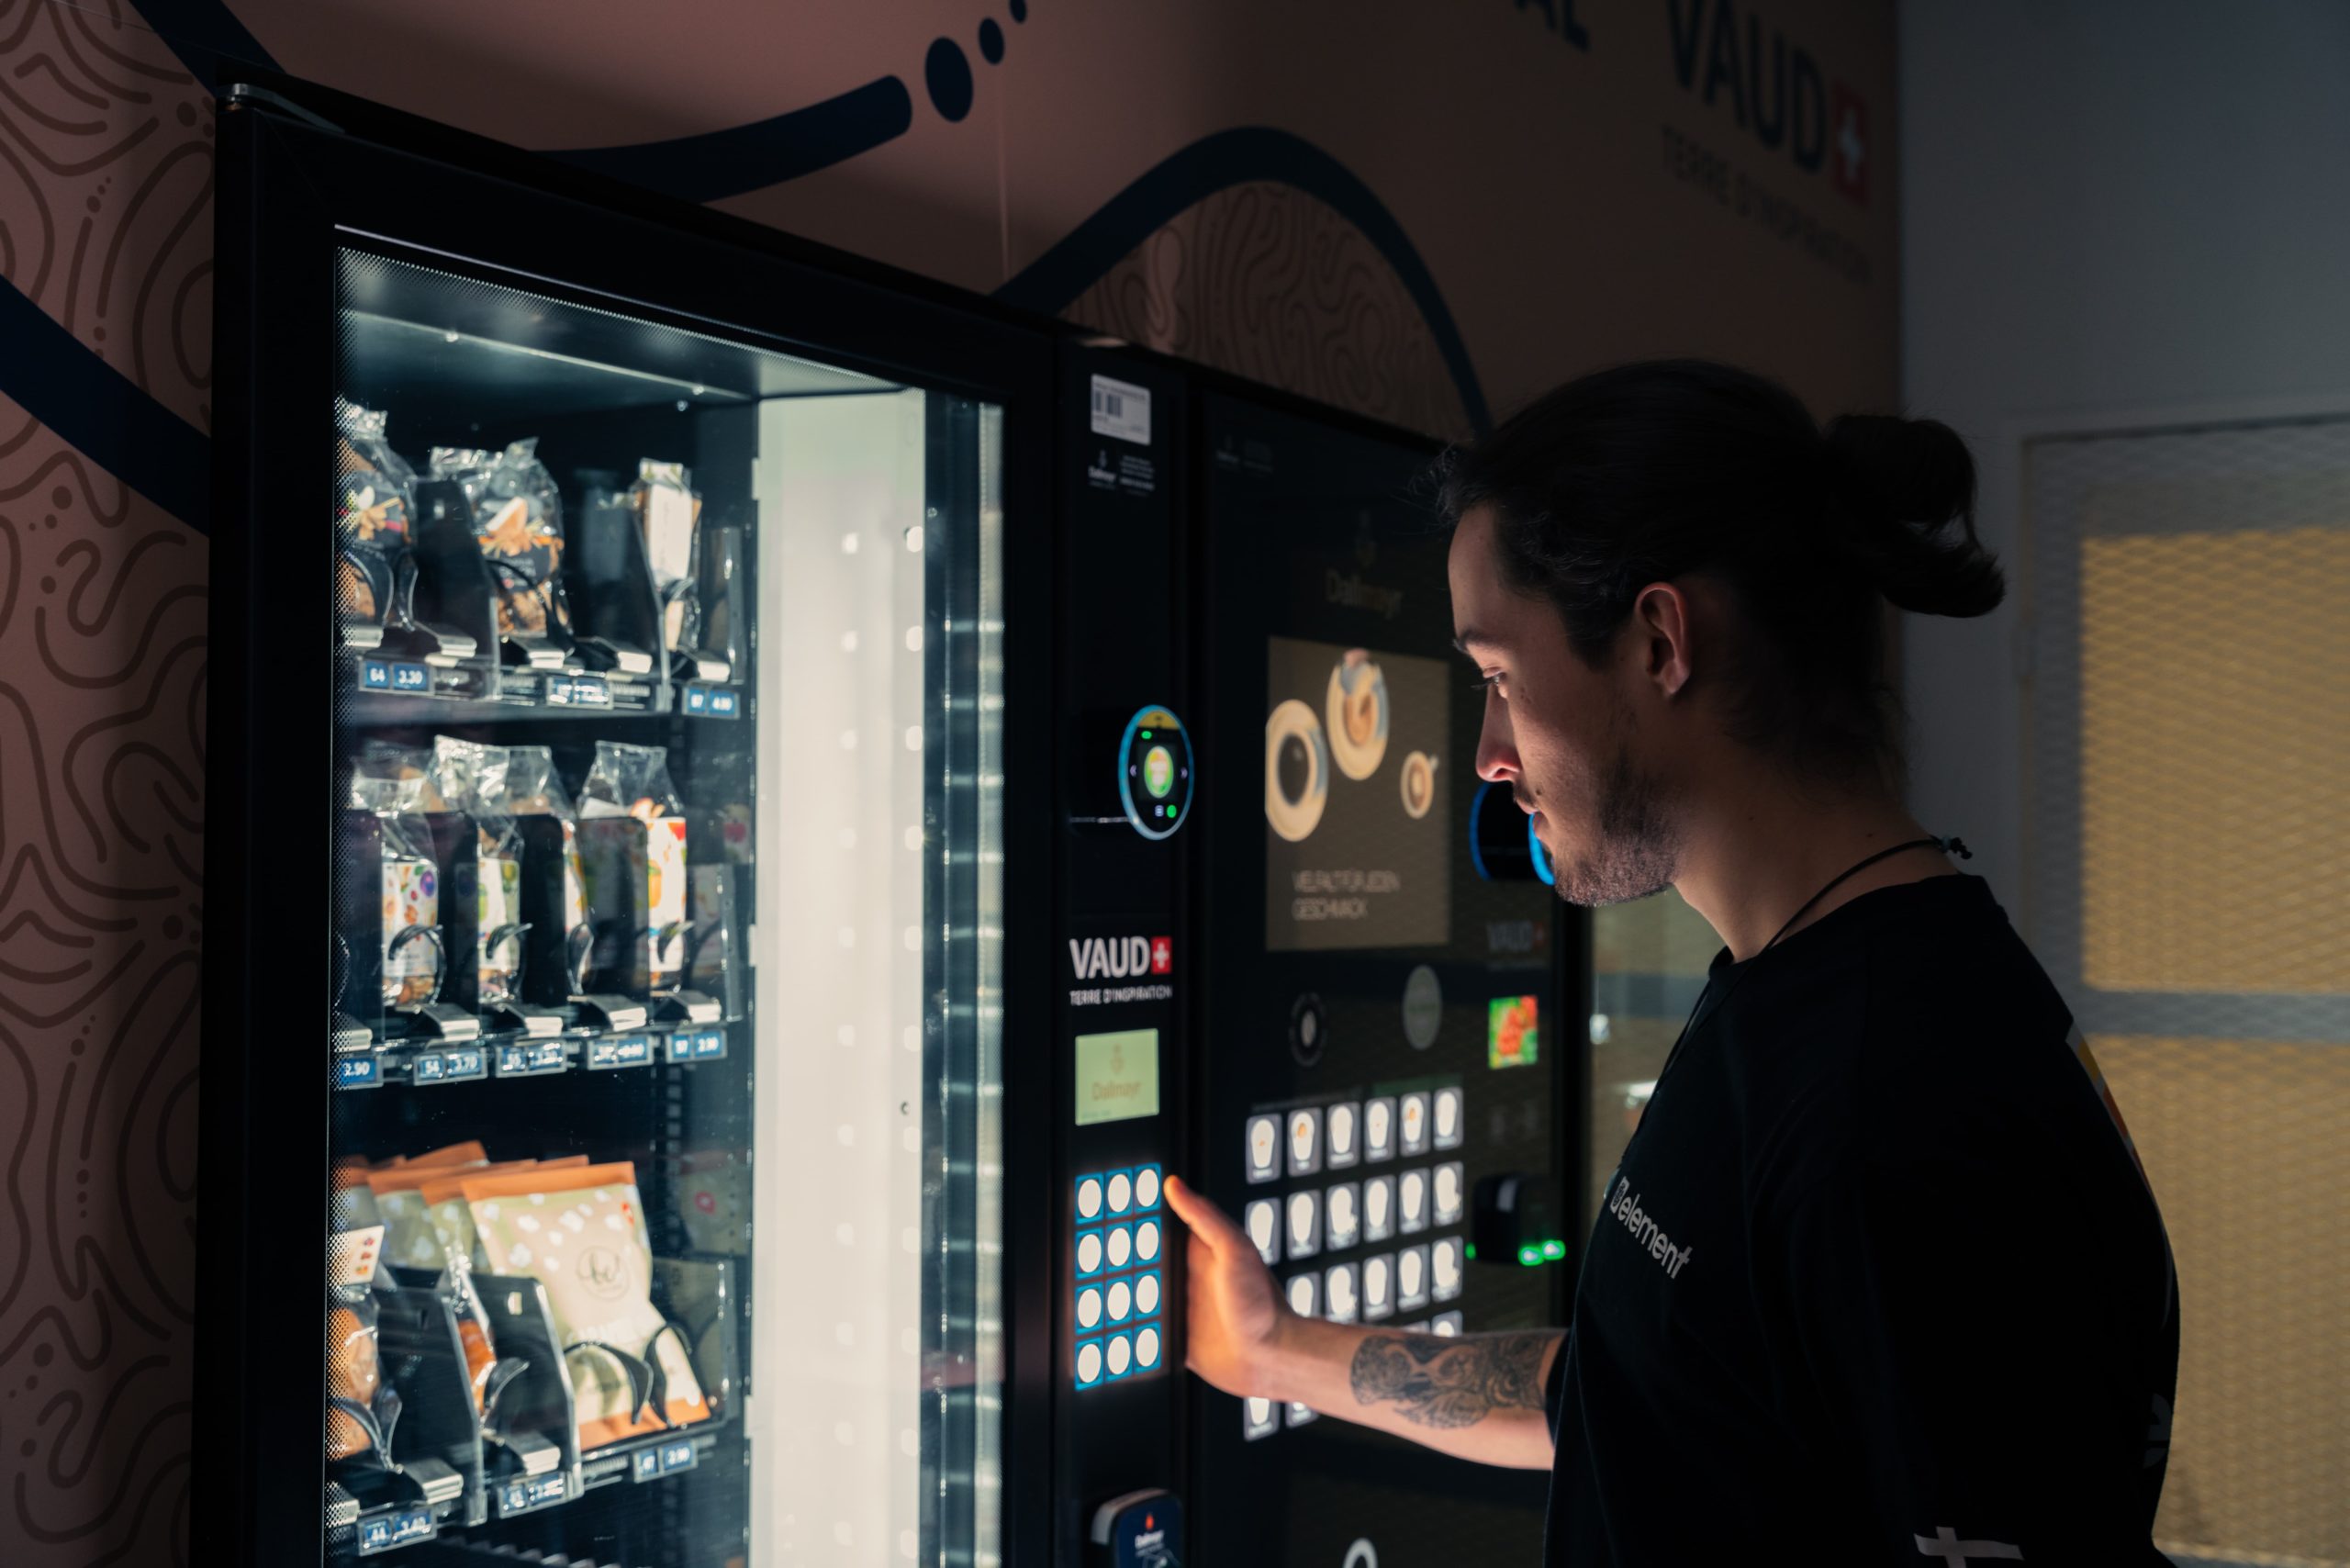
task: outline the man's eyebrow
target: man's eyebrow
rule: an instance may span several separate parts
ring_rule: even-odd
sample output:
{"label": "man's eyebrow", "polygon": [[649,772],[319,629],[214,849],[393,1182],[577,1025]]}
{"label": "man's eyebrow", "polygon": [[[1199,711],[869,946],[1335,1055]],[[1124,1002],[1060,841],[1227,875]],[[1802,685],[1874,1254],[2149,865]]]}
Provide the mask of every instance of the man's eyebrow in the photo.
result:
{"label": "man's eyebrow", "polygon": [[1465,655],[1471,656],[1471,644],[1481,644],[1487,647],[1494,647],[1498,645],[1496,638],[1474,627],[1462,629],[1453,639],[1453,644],[1457,650]]}

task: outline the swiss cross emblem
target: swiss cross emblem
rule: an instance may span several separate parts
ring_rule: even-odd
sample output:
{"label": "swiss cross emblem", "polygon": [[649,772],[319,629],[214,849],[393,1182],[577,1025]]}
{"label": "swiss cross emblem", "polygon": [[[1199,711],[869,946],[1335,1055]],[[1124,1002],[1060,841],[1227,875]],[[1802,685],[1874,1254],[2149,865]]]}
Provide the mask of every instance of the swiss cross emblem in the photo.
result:
{"label": "swiss cross emblem", "polygon": [[1831,87],[1830,107],[1828,164],[1832,185],[1838,191],[1863,207],[1868,205],[1869,185],[1866,104],[1846,85],[1839,82]]}
{"label": "swiss cross emblem", "polygon": [[1152,938],[1150,946],[1150,969],[1153,974],[1162,975],[1170,973],[1172,968],[1171,939],[1165,936]]}

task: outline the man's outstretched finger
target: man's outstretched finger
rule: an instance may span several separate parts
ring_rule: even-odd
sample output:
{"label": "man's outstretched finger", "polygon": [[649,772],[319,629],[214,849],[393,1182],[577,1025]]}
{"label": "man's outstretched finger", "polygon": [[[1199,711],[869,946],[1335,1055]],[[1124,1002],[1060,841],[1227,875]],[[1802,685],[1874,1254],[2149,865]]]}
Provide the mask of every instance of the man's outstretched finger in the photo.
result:
{"label": "man's outstretched finger", "polygon": [[1167,1204],[1195,1237],[1216,1251],[1248,1245],[1237,1225],[1212,1202],[1191,1188],[1178,1177],[1168,1176],[1162,1189]]}

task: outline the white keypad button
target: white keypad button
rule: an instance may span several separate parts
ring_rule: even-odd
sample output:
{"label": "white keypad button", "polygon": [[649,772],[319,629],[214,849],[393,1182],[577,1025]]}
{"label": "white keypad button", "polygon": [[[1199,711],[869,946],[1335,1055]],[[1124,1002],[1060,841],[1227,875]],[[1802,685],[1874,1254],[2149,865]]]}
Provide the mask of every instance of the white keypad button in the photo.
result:
{"label": "white keypad button", "polygon": [[1090,1286],[1082,1289],[1078,1294],[1075,1311],[1077,1324],[1081,1330],[1091,1330],[1099,1325],[1102,1315],[1103,1305],[1102,1290]]}
{"label": "white keypad button", "polygon": [[1382,1320],[1392,1315],[1393,1308],[1393,1262],[1389,1255],[1378,1255],[1365,1260],[1361,1267],[1361,1287],[1363,1316],[1368,1322]]}
{"label": "white keypad button", "polygon": [[1432,1332],[1440,1337],[1460,1337],[1464,1331],[1464,1315],[1457,1310],[1437,1315],[1431,1321],[1430,1327]]}
{"label": "white keypad button", "polygon": [[1128,1336],[1119,1335],[1111,1338],[1107,1344],[1106,1356],[1108,1369],[1113,1378],[1125,1375],[1132,1367],[1133,1348]]}
{"label": "white keypad button", "polygon": [[1270,1435],[1279,1429],[1279,1417],[1273,1403],[1267,1399],[1251,1397],[1243,1401],[1244,1438],[1248,1440],[1256,1440]]}
{"label": "white keypad button", "polygon": [[1161,1294],[1159,1276],[1155,1272],[1142,1275],[1136,1281],[1134,1288],[1134,1307],[1138,1316],[1148,1316],[1156,1314],[1159,1308]]}
{"label": "white keypad button", "polygon": [[1124,1171],[1110,1175],[1106,1189],[1108,1209],[1111,1214],[1117,1215],[1126,1213],[1133,1202],[1132,1178]]}
{"label": "white keypad button", "polygon": [[1364,1109],[1363,1142],[1365,1159],[1374,1162],[1392,1159],[1395,1154],[1394,1138],[1395,1102],[1391,1098],[1378,1098],[1366,1102]]}
{"label": "white keypad button", "polygon": [[1291,1309],[1301,1316],[1314,1316],[1317,1309],[1317,1277],[1311,1274],[1295,1276],[1287,1282],[1287,1296]]}
{"label": "white keypad button", "polygon": [[1151,1218],[1138,1222],[1134,1230],[1134,1246],[1136,1260],[1146,1263],[1156,1261],[1159,1255],[1161,1240],[1161,1228],[1158,1221]]}
{"label": "white keypad button", "polygon": [[1332,1266],[1326,1273],[1324,1283],[1326,1312],[1330,1321],[1340,1323],[1354,1322],[1360,1308],[1356,1264],[1344,1263]]}
{"label": "white keypad button", "polygon": [[1078,1266],[1080,1273],[1090,1274],[1099,1270],[1102,1260],[1102,1242],[1099,1232],[1086,1232],[1078,1238],[1076,1254]]}
{"label": "white keypad button", "polygon": [[1291,1258],[1310,1257],[1319,1250],[1320,1232],[1317,1194],[1311,1191],[1292,1193],[1287,1200],[1287,1252]]}
{"label": "white keypad button", "polygon": [[1457,1236],[1440,1238],[1432,1244],[1430,1253],[1430,1273],[1433,1299],[1440,1301],[1455,1300],[1462,1292],[1462,1243]]}
{"label": "white keypad button", "polygon": [[1107,1316],[1112,1323],[1124,1322],[1132,1313],[1132,1291],[1127,1282],[1118,1279],[1111,1283],[1106,1293]]}
{"label": "white keypad button", "polygon": [[1326,1136],[1328,1164],[1333,1170],[1355,1165],[1360,1158],[1359,1132],[1360,1112],[1356,1105],[1348,1103],[1330,1107],[1326,1114]]}
{"label": "white keypad button", "polygon": [[1151,1370],[1158,1364],[1161,1344],[1159,1333],[1156,1327],[1147,1326],[1138,1330],[1135,1338],[1135,1357],[1137,1369],[1144,1371]]}
{"label": "white keypad button", "polygon": [[1360,1215],[1358,1187],[1351,1182],[1332,1186],[1327,1191],[1326,1204],[1326,1238],[1327,1247],[1333,1251],[1353,1248],[1360,1239]]}
{"label": "white keypad button", "polygon": [[1458,1223],[1463,1213],[1465,1195],[1465,1178],[1463,1163],[1456,1161],[1438,1166],[1434,1173],[1434,1220],[1437,1225],[1443,1226]]}
{"label": "white keypad button", "polygon": [[1091,1221],[1100,1216],[1103,1197],[1102,1184],[1099,1177],[1088,1176],[1081,1180],[1077,1188],[1076,1205],[1078,1216],[1081,1221]]}
{"label": "white keypad button", "polygon": [[1126,1268],[1131,1259],[1133,1237],[1130,1227],[1116,1226],[1108,1231],[1105,1240],[1107,1265],[1113,1270]]}
{"label": "white keypad button", "polygon": [[1088,1343],[1079,1347],[1077,1354],[1077,1372],[1080,1383],[1091,1383],[1102,1375],[1102,1350],[1098,1343]]}
{"label": "white keypad button", "polygon": [[1428,1249],[1425,1245],[1404,1249],[1397,1256],[1396,1275],[1397,1305],[1400,1310],[1412,1311],[1425,1306],[1428,1300]]}
{"label": "white keypad button", "polygon": [[1462,1144],[1464,1117],[1462,1092],[1460,1088],[1447,1088],[1436,1091],[1432,1104],[1434,1147],[1441,1150],[1458,1148]]}
{"label": "white keypad button", "polygon": [[1134,1204],[1136,1208],[1145,1210],[1156,1207],[1160,1198],[1160,1174],[1155,1166],[1138,1170],[1134,1180]]}
{"label": "white keypad button", "polygon": [[1279,1174],[1280,1137],[1280,1118],[1270,1114],[1250,1116],[1247,1122],[1245,1153],[1247,1180],[1253,1184],[1274,1181]]}
{"label": "white keypad button", "polygon": [[1244,1227],[1265,1262],[1271,1264],[1279,1261],[1281,1255],[1281,1222],[1279,1205],[1274,1199],[1249,1200],[1244,1210]]}
{"label": "white keypad button", "polygon": [[1286,1122],[1287,1133],[1288,1172],[1292,1175],[1314,1174],[1321,1169],[1322,1113],[1319,1109],[1308,1108],[1289,1112]]}
{"label": "white keypad button", "polygon": [[1428,1097],[1424,1092],[1403,1095],[1399,1100],[1398,1114],[1401,1152],[1406,1157],[1426,1152],[1428,1147]]}
{"label": "white keypad button", "polygon": [[1316,1419],[1315,1412],[1303,1403],[1292,1403],[1286,1408],[1285,1415],[1286,1424],[1292,1428],[1301,1427]]}
{"label": "white keypad button", "polygon": [[1362,1185],[1363,1241],[1372,1243],[1387,1240],[1394,1234],[1394,1178],[1389,1174],[1367,1179]]}
{"label": "white keypad button", "polygon": [[1417,1170],[1404,1171],[1399,1178],[1398,1195],[1398,1223],[1401,1233],[1409,1234],[1426,1229],[1428,1225],[1428,1189],[1427,1171]]}

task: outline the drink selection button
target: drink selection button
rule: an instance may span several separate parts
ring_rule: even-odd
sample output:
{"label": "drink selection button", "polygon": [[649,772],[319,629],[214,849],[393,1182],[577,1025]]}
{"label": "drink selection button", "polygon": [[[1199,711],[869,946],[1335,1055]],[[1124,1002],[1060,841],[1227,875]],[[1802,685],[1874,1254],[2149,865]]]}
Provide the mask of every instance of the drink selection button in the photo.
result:
{"label": "drink selection button", "polygon": [[1133,1287],[1134,1313],[1138,1317],[1151,1317],[1158,1312],[1161,1303],[1162,1287],[1160,1276],[1157,1271],[1143,1272],[1136,1278]]}
{"label": "drink selection button", "polygon": [[1279,1412],[1271,1400],[1249,1396],[1243,1400],[1244,1439],[1253,1441],[1272,1435],[1280,1427]]}
{"label": "drink selection button", "polygon": [[1428,1228],[1428,1173],[1423,1170],[1409,1170],[1401,1173],[1398,1182],[1398,1223],[1401,1233],[1411,1234]]}
{"label": "drink selection button", "polygon": [[1149,1211],[1158,1206],[1161,1193],[1161,1174],[1158,1165],[1147,1165],[1136,1169],[1133,1179],[1133,1207],[1138,1211]]}
{"label": "drink selection button", "polygon": [[1462,1242],[1458,1236],[1440,1238],[1432,1244],[1430,1251],[1430,1275],[1433,1299],[1440,1302],[1455,1299],[1462,1293]]}
{"label": "drink selection button", "polygon": [[1134,1337],[1136,1367],[1137,1371],[1153,1371],[1159,1363],[1162,1339],[1157,1327],[1147,1325],[1138,1329]]}
{"label": "drink selection button", "polygon": [[1104,1344],[1105,1360],[1109,1377],[1114,1380],[1127,1376],[1133,1371],[1133,1346],[1131,1335],[1119,1333],[1108,1337]]}
{"label": "drink selection button", "polygon": [[1077,1327],[1080,1331],[1089,1332],[1100,1327],[1103,1313],[1103,1296],[1102,1289],[1097,1285],[1085,1285],[1079,1290],[1076,1296],[1074,1313]]}
{"label": "drink selection button", "polygon": [[1112,1324],[1124,1323],[1132,1314],[1132,1288],[1127,1281],[1120,1279],[1112,1281],[1105,1293],[1106,1316]]}
{"label": "drink selection button", "polygon": [[1354,1166],[1360,1158],[1360,1107],[1352,1103],[1342,1103],[1329,1108],[1326,1114],[1326,1135],[1328,1164],[1333,1170]]}
{"label": "drink selection button", "polygon": [[1341,1182],[1328,1188],[1325,1206],[1326,1244],[1331,1250],[1344,1250],[1356,1246],[1360,1238],[1360,1215],[1358,1185],[1352,1182]]}
{"label": "drink selection button", "polygon": [[1080,1222],[1091,1222],[1100,1217],[1104,1198],[1102,1179],[1097,1174],[1087,1174],[1079,1179],[1076,1188],[1076,1212]]}
{"label": "drink selection button", "polygon": [[1464,1333],[1465,1318],[1459,1309],[1437,1315],[1430,1322],[1430,1331],[1438,1337],[1457,1337]]}
{"label": "drink selection button", "polygon": [[1270,1114],[1251,1115],[1247,1122],[1245,1152],[1247,1180],[1253,1184],[1274,1181],[1280,1173],[1281,1117]]}
{"label": "drink selection button", "polygon": [[1300,1108],[1288,1113],[1286,1120],[1287,1130],[1288,1172],[1292,1175],[1317,1174],[1321,1168],[1322,1111],[1318,1108]]}
{"label": "drink selection button", "polygon": [[1108,1212],[1113,1215],[1125,1214],[1132,1205],[1133,1196],[1132,1178],[1129,1172],[1122,1170],[1109,1173],[1104,1186]]}
{"label": "drink selection button", "polygon": [[1132,1260],[1134,1237],[1132,1226],[1119,1225],[1108,1227],[1103,1234],[1103,1240],[1107,1267],[1113,1271],[1125,1269]]}
{"label": "drink selection button", "polygon": [[1433,1176],[1435,1223],[1439,1226],[1457,1224],[1462,1216],[1465,1201],[1465,1175],[1463,1162],[1452,1161],[1436,1167]]}
{"label": "drink selection button", "polygon": [[1324,1294],[1326,1316],[1331,1322],[1350,1323],[1356,1320],[1360,1306],[1357,1266],[1351,1262],[1331,1265],[1325,1274]]}
{"label": "drink selection button", "polygon": [[1393,1309],[1393,1260],[1392,1255],[1381,1254],[1366,1259],[1361,1265],[1362,1316],[1366,1321],[1382,1321],[1392,1316]]}
{"label": "drink selection button", "polygon": [[1273,1198],[1249,1200],[1244,1210],[1244,1227],[1265,1262],[1270,1264],[1281,1261],[1281,1224],[1279,1204]]}
{"label": "drink selection button", "polygon": [[1368,1100],[1364,1105],[1362,1137],[1365,1159],[1372,1163],[1392,1159],[1395,1153],[1395,1101],[1388,1096]]}
{"label": "drink selection button", "polygon": [[1318,1194],[1309,1190],[1291,1193],[1287,1200],[1287,1253],[1292,1260],[1314,1256],[1320,1249],[1320,1222]]}
{"label": "drink selection button", "polygon": [[1078,1273],[1081,1277],[1095,1275],[1101,1271],[1103,1260],[1103,1238],[1100,1230],[1083,1230],[1077,1234],[1075,1254]]}
{"label": "drink selection button", "polygon": [[1435,1148],[1441,1150],[1460,1148],[1463,1142],[1464,1116],[1462,1091],[1457,1087],[1437,1090],[1432,1102],[1433,1142]]}
{"label": "drink selection button", "polygon": [[1428,1114],[1428,1096],[1424,1092],[1415,1092],[1399,1097],[1398,1113],[1401,1153],[1408,1156],[1427,1152],[1429,1137]]}
{"label": "drink selection button", "polygon": [[1415,1311],[1428,1305],[1428,1249],[1424,1244],[1403,1249],[1397,1255],[1396,1272],[1396,1304],[1399,1311]]}
{"label": "drink selection button", "polygon": [[1134,1228],[1134,1260],[1140,1263],[1150,1263],[1158,1260],[1161,1247],[1161,1227],[1158,1219],[1145,1219],[1136,1223]]}
{"label": "drink selection button", "polygon": [[1362,1238],[1366,1243],[1376,1243],[1389,1239],[1394,1233],[1394,1178],[1391,1174],[1366,1178],[1361,1189]]}
{"label": "drink selection button", "polygon": [[1098,1339],[1088,1339],[1080,1342],[1076,1348],[1075,1361],[1076,1381],[1079,1387],[1091,1387],[1102,1381],[1103,1358],[1102,1342]]}
{"label": "drink selection button", "polygon": [[1316,1316],[1319,1277],[1312,1273],[1295,1275],[1287,1282],[1286,1291],[1287,1298],[1292,1310],[1301,1316],[1309,1317]]}

